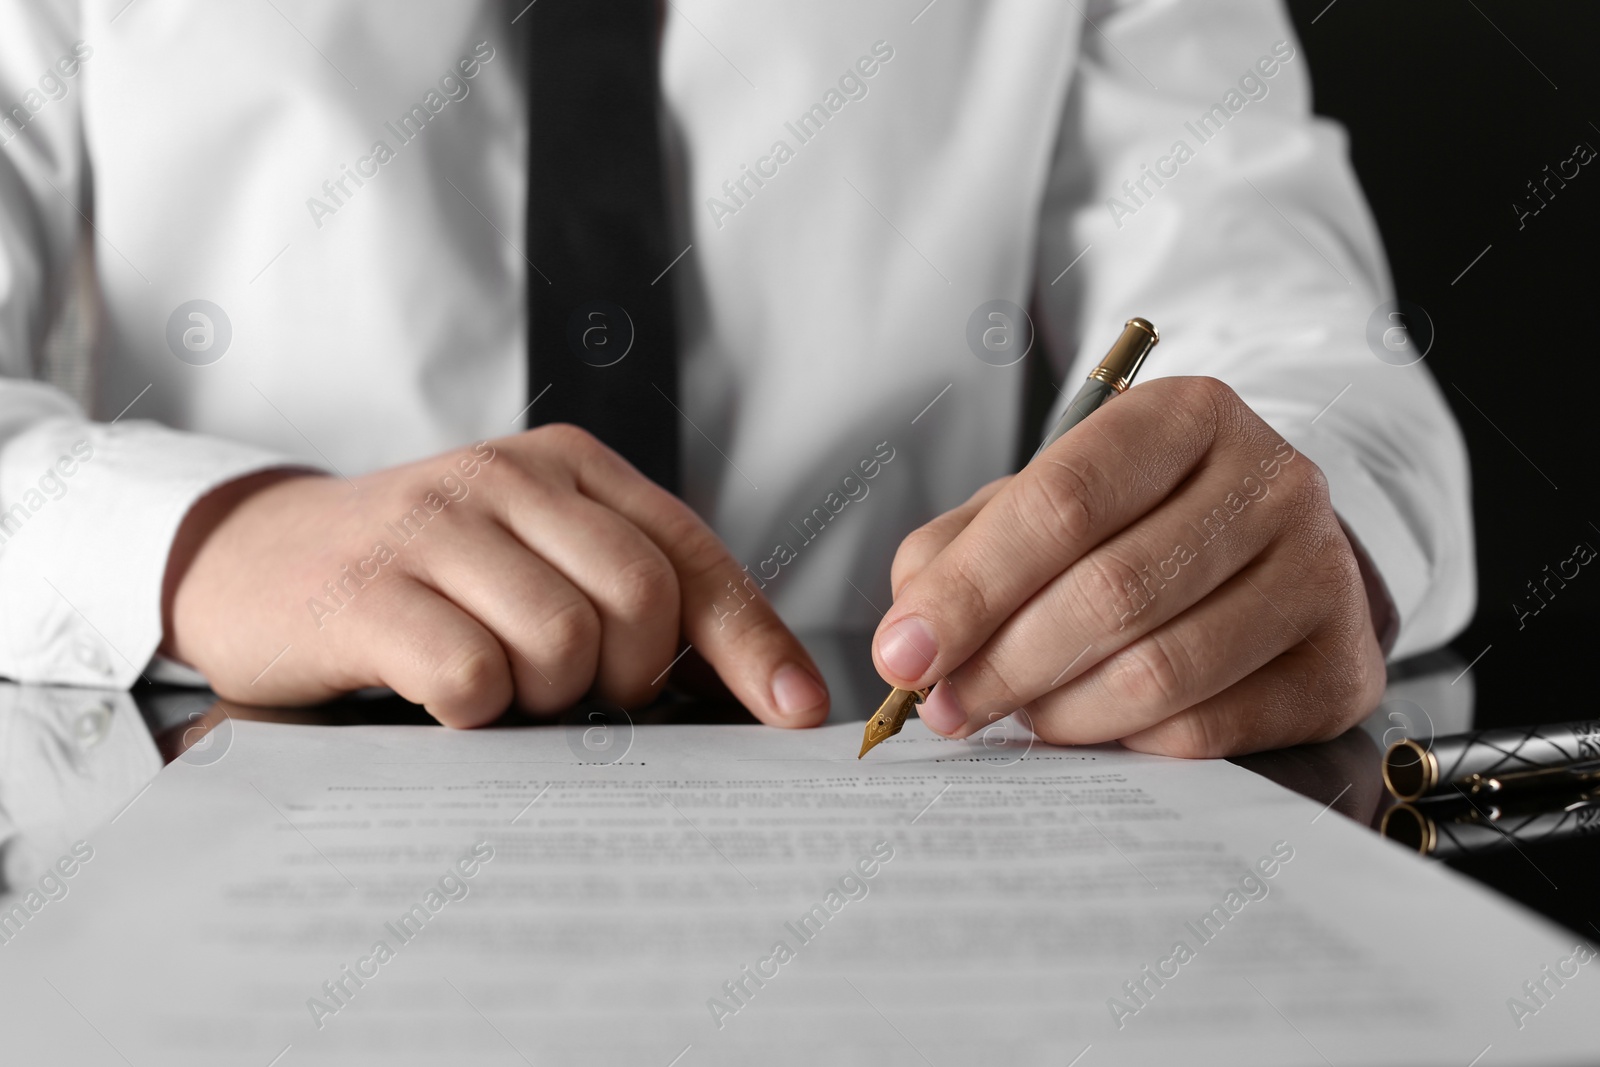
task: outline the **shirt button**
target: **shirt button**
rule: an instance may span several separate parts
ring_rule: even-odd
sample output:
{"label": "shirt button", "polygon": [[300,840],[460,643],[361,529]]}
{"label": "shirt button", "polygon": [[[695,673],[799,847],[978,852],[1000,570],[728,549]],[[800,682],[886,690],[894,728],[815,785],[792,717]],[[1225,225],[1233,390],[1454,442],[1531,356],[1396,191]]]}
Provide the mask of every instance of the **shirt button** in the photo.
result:
{"label": "shirt button", "polygon": [[79,640],[76,645],[76,655],[80,663],[91,670],[101,675],[107,675],[111,673],[110,666],[104,653],[98,646],[86,640]]}

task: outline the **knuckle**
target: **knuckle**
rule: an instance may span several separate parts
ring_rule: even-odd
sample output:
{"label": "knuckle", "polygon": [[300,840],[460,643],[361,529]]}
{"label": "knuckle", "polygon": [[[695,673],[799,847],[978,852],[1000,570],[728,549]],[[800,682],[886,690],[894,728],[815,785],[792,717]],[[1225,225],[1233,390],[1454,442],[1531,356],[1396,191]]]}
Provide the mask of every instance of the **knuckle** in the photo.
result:
{"label": "knuckle", "polygon": [[1343,639],[1331,648],[1335,666],[1321,671],[1314,686],[1307,686],[1297,707],[1314,711],[1295,716],[1301,723],[1295,741],[1304,742],[1327,740],[1337,736],[1369,714],[1382,697],[1387,681],[1382,656],[1363,633]]}
{"label": "knuckle", "polygon": [[974,657],[960,668],[960,686],[958,692],[960,702],[969,715],[998,715],[1011,712],[1025,705],[1023,694],[1011,685],[988,656],[980,655]]}
{"label": "knuckle", "polygon": [[731,556],[713,531],[686,505],[675,498],[668,498],[666,507],[652,519],[651,538],[659,544],[673,546],[672,557],[680,580],[686,588],[719,576],[737,583],[745,578],[744,572]]}
{"label": "knuckle", "polygon": [[1185,706],[1186,680],[1193,671],[1185,655],[1171,641],[1152,635],[1133,644],[1113,658],[1109,666],[1107,686],[1117,699],[1137,708],[1168,709],[1176,712]]}
{"label": "knuckle", "polygon": [[612,582],[612,597],[617,613],[625,622],[636,623],[656,618],[664,614],[677,615],[679,592],[676,574],[666,560],[656,555],[648,555],[632,561],[619,570]]}
{"label": "knuckle", "polygon": [[571,598],[552,606],[536,627],[536,645],[542,657],[564,666],[592,659],[601,635],[600,621],[592,606],[582,598]]}
{"label": "knuckle", "polygon": [[424,703],[438,702],[458,706],[475,704],[507,686],[509,681],[509,668],[503,652],[495,645],[475,642],[464,646],[438,663],[431,680],[430,693]]}
{"label": "knuckle", "polygon": [[934,523],[928,523],[911,532],[903,539],[896,552],[891,569],[893,574],[912,573],[922,568],[947,542]]}
{"label": "knuckle", "polygon": [[1341,654],[1340,646],[1336,644],[1332,649],[1334,662],[1338,664],[1338,669],[1326,669],[1320,672],[1319,684],[1315,692],[1316,698],[1315,703],[1321,705],[1324,710],[1343,711],[1358,702],[1358,694],[1365,686],[1364,671],[1357,658]]}
{"label": "knuckle", "polygon": [[1331,593],[1337,597],[1337,602],[1364,621],[1369,615],[1365,586],[1359,564],[1337,524],[1329,536],[1329,543],[1319,554],[1322,561],[1321,570],[1326,574]]}
{"label": "knuckle", "polygon": [[728,556],[726,552],[714,538],[682,537],[676,539],[677,549],[673,560],[680,589],[703,591],[709,596],[718,597],[726,596],[730,582],[737,589],[748,579],[747,573]]}
{"label": "knuckle", "polygon": [[1345,725],[1352,725],[1377,707],[1387,689],[1388,682],[1387,667],[1381,650],[1377,647],[1375,639],[1371,641],[1363,639],[1364,653],[1358,657],[1356,673],[1359,681],[1359,690],[1355,706],[1351,710],[1351,717]]}
{"label": "knuckle", "polygon": [[1040,740],[1049,745],[1068,746],[1089,743],[1080,730],[1076,730],[1065,717],[1045,714],[1042,705],[1043,701],[1035,701],[1027,706],[1030,716],[1033,731]]}
{"label": "knuckle", "polygon": [[1027,529],[1044,531],[1059,546],[1074,548],[1080,546],[1092,536],[1098,517],[1111,510],[1112,502],[1109,484],[1093,462],[1082,456],[1070,454],[1049,458],[1039,467],[1039,476],[1019,478],[1019,493],[1016,507]]}
{"label": "knuckle", "polygon": [[1304,587],[1326,614],[1347,621],[1358,608],[1364,613],[1366,609],[1365,589],[1359,565],[1338,523],[1331,515],[1316,523],[1302,535],[1302,549],[1296,563],[1296,583]]}
{"label": "knuckle", "polygon": [[563,478],[557,465],[524,455],[517,455],[510,461],[483,466],[476,478],[487,491],[491,500],[512,501],[530,504],[547,505],[564,480],[570,486],[570,477]]}
{"label": "knuckle", "polygon": [[1204,429],[1214,437],[1217,430],[1235,428],[1239,424],[1245,405],[1233,388],[1218,378],[1207,376],[1190,376],[1174,380],[1173,388],[1177,391],[1178,404],[1176,410],[1183,412],[1200,423],[1195,429]]}
{"label": "knuckle", "polygon": [[1220,757],[1235,752],[1236,744],[1232,730],[1228,727],[1225,715],[1209,714],[1198,710],[1177,715],[1163,725],[1160,749],[1166,755],[1187,759],[1204,759]]}
{"label": "knuckle", "polygon": [[1352,618],[1341,640],[1342,646],[1337,661],[1342,666],[1338,672],[1336,697],[1341,708],[1348,712],[1364,714],[1375,707],[1387,684],[1385,665],[1368,620],[1364,608],[1359,616]]}
{"label": "knuckle", "polygon": [[551,423],[529,431],[530,439],[560,454],[575,456],[585,456],[604,446],[590,432],[578,426],[567,423]]}
{"label": "knuckle", "polygon": [[931,555],[935,554],[952,540],[967,524],[958,520],[957,513],[952,512],[938,517],[924,524],[909,534],[905,541],[911,552]]}
{"label": "knuckle", "polygon": [[1335,514],[1330,508],[1296,512],[1274,540],[1274,551],[1284,564],[1282,586],[1302,594],[1326,616],[1331,610],[1346,607],[1353,597],[1365,603],[1364,585],[1358,564]]}
{"label": "knuckle", "polygon": [[1212,376],[1197,375],[1175,379],[1174,388],[1179,389],[1183,398],[1187,399],[1193,408],[1217,408],[1239,403],[1239,399],[1236,392],[1224,382]]}
{"label": "knuckle", "polygon": [[[1140,591],[1140,574],[1134,566],[1109,552],[1102,550],[1083,558],[1072,569],[1080,574],[1086,595],[1081,598],[1081,605],[1091,617],[1083,620],[1095,626],[1108,620],[1112,630],[1122,630],[1128,623],[1130,616],[1138,614],[1137,605],[1143,601],[1130,595]],[[1105,614],[1100,613],[1103,604]]]}
{"label": "knuckle", "polygon": [[1327,477],[1320,467],[1303,454],[1298,454],[1293,462],[1285,463],[1280,470],[1280,476],[1290,506],[1303,513],[1331,510],[1330,488]]}
{"label": "knuckle", "polygon": [[1350,641],[1355,646],[1348,655],[1340,657],[1345,668],[1335,673],[1339,676],[1334,693],[1336,709],[1345,714],[1353,712],[1363,703],[1371,689],[1373,673],[1358,641]]}

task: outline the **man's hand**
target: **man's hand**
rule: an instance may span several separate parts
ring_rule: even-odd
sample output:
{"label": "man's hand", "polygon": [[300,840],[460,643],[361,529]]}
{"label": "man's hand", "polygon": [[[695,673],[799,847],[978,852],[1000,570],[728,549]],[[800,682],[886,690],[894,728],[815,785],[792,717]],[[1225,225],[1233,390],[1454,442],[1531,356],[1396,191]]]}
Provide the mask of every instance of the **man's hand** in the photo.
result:
{"label": "man's hand", "polygon": [[1215,757],[1334,737],[1369,712],[1381,697],[1386,677],[1359,566],[1329,499],[1326,479],[1223,384],[1207,377],[1153,380],[1108,403],[1019,474],[987,485],[964,504],[908,536],[891,569],[895,602],[874,637],[874,661],[885,680],[906,689],[938,683],[920,714],[932,730],[958,739],[1022,707],[1043,741],[1082,745],[1118,739],[1128,748],[1176,756]]}
{"label": "man's hand", "polygon": [[583,431],[569,426],[550,426],[349,481],[324,476],[256,476],[215,492],[192,510],[175,543],[167,575],[163,652],[198,669],[224,698],[255,704],[309,703],[368,686],[388,686],[453,727],[488,723],[511,705],[532,712],[558,712],[588,694],[626,706],[640,706],[656,694],[687,640],[749,710],[775,726],[811,726],[827,716],[827,696],[813,663],[709,528],[688,508]]}

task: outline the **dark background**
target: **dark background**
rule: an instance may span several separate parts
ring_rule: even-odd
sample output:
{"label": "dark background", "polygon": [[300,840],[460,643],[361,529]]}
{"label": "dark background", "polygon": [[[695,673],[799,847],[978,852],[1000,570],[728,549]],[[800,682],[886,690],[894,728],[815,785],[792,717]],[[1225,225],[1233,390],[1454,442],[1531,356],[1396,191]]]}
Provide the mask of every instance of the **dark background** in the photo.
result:
{"label": "dark background", "polygon": [[1436,338],[1426,360],[1465,434],[1472,462],[1479,584],[1476,619],[1453,646],[1469,662],[1478,656],[1476,726],[1519,724],[1596,717],[1590,658],[1600,614],[1600,558],[1585,568],[1520,627],[1513,605],[1539,606],[1526,589],[1585,542],[1600,550],[1593,449],[1599,423],[1596,356],[1588,322],[1596,291],[1591,257],[1600,214],[1600,157],[1588,164],[1519,229],[1513,202],[1530,199],[1526,186],[1569,157],[1580,141],[1600,151],[1600,72],[1593,50],[1600,37],[1600,4],[1521,0],[1292,0],[1288,3],[1312,71],[1316,109],[1349,130],[1353,159],[1385,240],[1398,294],[1427,310]]}

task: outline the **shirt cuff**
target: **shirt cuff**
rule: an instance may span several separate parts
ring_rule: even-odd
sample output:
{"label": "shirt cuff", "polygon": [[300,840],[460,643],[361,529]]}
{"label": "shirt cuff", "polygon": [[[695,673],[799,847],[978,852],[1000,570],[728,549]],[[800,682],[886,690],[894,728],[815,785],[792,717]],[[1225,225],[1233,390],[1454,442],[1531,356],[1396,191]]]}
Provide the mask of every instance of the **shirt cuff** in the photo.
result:
{"label": "shirt cuff", "polygon": [[179,525],[197,500],[221,485],[262,470],[305,466],[287,457],[233,441],[180,432],[151,422],[101,424],[63,418],[43,421],[6,440],[0,452],[0,604],[0,675],[24,682],[127,688],[144,673],[162,639],[161,597],[168,556]]}

